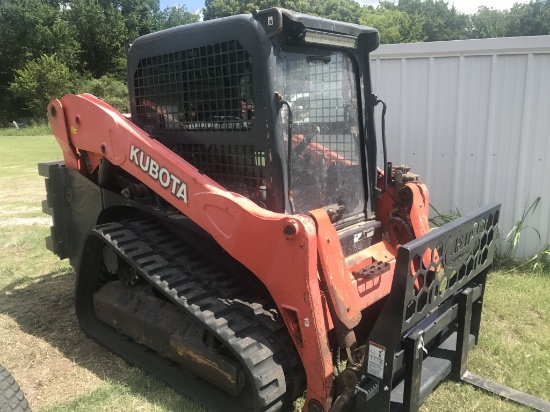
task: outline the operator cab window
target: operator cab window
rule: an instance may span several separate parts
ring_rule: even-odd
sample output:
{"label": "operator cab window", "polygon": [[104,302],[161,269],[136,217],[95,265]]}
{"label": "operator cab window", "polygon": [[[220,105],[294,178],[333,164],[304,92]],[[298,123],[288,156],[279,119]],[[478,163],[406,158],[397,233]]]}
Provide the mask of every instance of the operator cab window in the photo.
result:
{"label": "operator cab window", "polygon": [[[351,216],[362,212],[365,205],[359,139],[359,122],[356,71],[351,57],[343,52],[308,48],[306,49],[280,50],[277,56],[277,71],[276,88],[290,104],[293,116],[292,187],[296,212],[302,213],[322,207],[333,206],[340,209],[342,216]],[[283,106],[280,117],[285,126],[288,120],[287,107]],[[287,142],[286,127],[282,127]]]}
{"label": "operator cab window", "polygon": [[145,125],[150,125],[161,131],[247,131],[251,129],[255,120],[254,111],[252,73],[252,60],[249,54],[236,39],[224,42],[141,59],[134,76],[135,98],[136,108],[139,120]]}

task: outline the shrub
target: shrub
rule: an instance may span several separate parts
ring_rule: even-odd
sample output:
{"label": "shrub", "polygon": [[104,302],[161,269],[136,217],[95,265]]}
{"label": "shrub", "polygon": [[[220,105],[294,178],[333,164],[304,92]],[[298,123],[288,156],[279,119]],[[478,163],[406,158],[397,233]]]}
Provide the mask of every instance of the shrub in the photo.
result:
{"label": "shrub", "polygon": [[98,79],[90,78],[85,78],[80,81],[78,87],[78,93],[89,93],[99,98],[112,106],[122,112],[129,112],[129,103],[128,92],[126,84],[113,77],[105,75]]}
{"label": "shrub", "polygon": [[73,75],[68,67],[57,59],[55,55],[44,55],[37,59],[27,62],[24,68],[16,70],[16,79],[9,85],[10,90],[14,96],[24,102],[25,107],[34,119],[45,119],[46,115],[46,108],[48,103],[51,99],[58,98],[73,91],[74,87]]}

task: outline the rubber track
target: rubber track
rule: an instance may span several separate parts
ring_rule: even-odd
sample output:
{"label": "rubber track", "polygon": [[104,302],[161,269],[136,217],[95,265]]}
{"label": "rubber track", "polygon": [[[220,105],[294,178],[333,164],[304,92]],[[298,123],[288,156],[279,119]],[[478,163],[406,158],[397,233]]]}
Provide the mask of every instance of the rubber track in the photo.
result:
{"label": "rubber track", "polygon": [[149,219],[133,219],[97,226],[93,229],[131,265],[147,280],[175,304],[182,308],[203,324],[239,357],[248,370],[259,397],[256,402],[258,411],[271,411],[290,410],[292,400],[299,396],[305,385],[305,375],[299,358],[282,321],[273,310],[265,309],[266,305],[254,297],[235,280],[190,247],[184,244],[164,227]]}
{"label": "rubber track", "polygon": [[11,375],[4,367],[0,365],[0,412],[21,412],[30,411],[30,408],[24,394],[15,380]]}

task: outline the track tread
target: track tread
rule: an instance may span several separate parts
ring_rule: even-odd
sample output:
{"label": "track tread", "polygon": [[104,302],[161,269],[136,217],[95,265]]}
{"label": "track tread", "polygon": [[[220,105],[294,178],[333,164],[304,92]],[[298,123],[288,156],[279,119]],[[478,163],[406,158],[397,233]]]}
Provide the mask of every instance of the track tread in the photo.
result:
{"label": "track tread", "polygon": [[[273,311],[267,309],[234,279],[229,276],[188,246],[183,244],[165,228],[147,219],[131,219],[120,222],[97,226],[95,231],[148,281],[176,304],[199,320],[238,355],[249,370],[258,395],[257,411],[276,411],[290,409],[291,401],[301,394],[306,377],[299,359],[282,320],[275,317]],[[128,244],[128,239],[135,239]]]}

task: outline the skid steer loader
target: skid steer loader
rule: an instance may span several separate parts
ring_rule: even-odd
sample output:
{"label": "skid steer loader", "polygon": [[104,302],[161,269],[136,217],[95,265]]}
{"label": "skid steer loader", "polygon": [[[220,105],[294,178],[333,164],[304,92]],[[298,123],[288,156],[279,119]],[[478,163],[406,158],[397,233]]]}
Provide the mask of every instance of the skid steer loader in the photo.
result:
{"label": "skid steer loader", "polygon": [[132,364],[139,365],[214,411],[292,411],[294,400],[305,393],[305,412],[357,410],[416,410],[436,385],[448,375],[461,379],[467,375],[467,355],[478,339],[486,275],[492,264],[500,205],[492,204],[434,231],[428,225],[429,191],[406,166],[393,167],[384,154],[382,170],[377,168],[374,108],[379,101],[370,89],[369,54],[380,44],[377,30],[273,8],[253,13],[187,25],[140,37],[130,45],[127,55],[131,114],[126,117],[93,95],[67,95],[48,104],[51,128],[63,151],[64,161],[39,164],[40,173],[46,177],[47,199],[42,207],[54,218],[47,247],[61,258],[68,258],[76,270],[76,313],[85,334]]}

